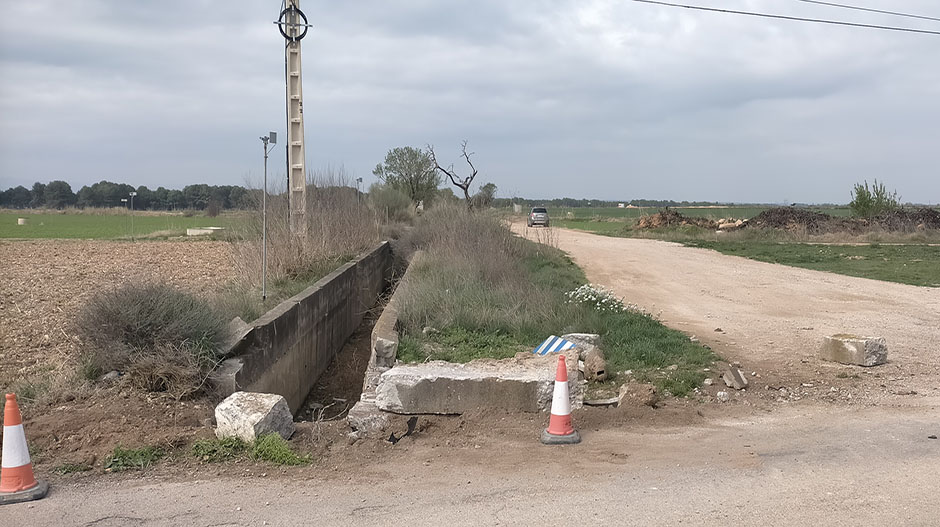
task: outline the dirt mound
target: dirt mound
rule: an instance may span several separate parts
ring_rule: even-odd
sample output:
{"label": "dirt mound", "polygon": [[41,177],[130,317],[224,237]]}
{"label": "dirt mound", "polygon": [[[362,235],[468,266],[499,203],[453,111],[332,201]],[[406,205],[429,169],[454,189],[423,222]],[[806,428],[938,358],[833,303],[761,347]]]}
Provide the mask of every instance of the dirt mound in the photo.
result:
{"label": "dirt mound", "polygon": [[790,231],[804,230],[808,233],[815,234],[829,231],[834,219],[829,215],[812,211],[790,207],[776,207],[763,212],[749,221],[748,225],[754,227],[780,229]]}
{"label": "dirt mound", "polygon": [[904,231],[930,229],[940,229],[940,210],[923,207],[916,209],[900,209],[883,214],[874,219],[872,223],[877,225],[886,230],[899,231]]}
{"label": "dirt mound", "polygon": [[685,216],[674,210],[668,208],[652,215],[641,217],[637,223],[637,227],[641,229],[650,229],[679,226],[695,226],[708,229],[717,229],[719,223],[705,218],[694,218]]}
{"label": "dirt mound", "polygon": [[905,232],[928,229],[940,229],[940,211],[928,208],[908,209],[900,209],[883,214],[873,219],[849,218],[835,217],[822,213],[791,207],[777,207],[765,211],[750,220],[747,225],[751,227],[780,229],[792,232],[804,232],[808,234],[821,234],[839,232],[858,234],[874,229]]}

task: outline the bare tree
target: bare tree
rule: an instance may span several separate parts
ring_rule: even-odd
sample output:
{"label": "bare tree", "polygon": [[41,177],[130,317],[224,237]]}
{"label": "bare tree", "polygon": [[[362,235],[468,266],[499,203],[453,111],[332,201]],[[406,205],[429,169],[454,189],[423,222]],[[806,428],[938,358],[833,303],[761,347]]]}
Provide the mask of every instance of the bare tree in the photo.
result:
{"label": "bare tree", "polygon": [[466,161],[470,168],[471,172],[467,177],[458,176],[452,163],[446,170],[437,161],[432,145],[428,145],[427,150],[436,169],[446,174],[452,183],[463,191],[467,205],[468,210],[473,210],[473,201],[469,191],[471,185],[478,172],[471,160],[471,156],[475,154],[467,151],[467,140],[462,141],[462,156]]}

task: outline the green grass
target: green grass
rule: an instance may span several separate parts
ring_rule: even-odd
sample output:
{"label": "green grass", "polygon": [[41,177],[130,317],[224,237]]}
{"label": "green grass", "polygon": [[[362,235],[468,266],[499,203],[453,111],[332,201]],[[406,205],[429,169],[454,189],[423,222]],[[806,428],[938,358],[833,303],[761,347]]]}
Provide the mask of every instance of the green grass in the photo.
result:
{"label": "green grass", "polygon": [[208,439],[200,440],[194,443],[191,450],[194,456],[205,462],[213,463],[233,460],[245,454],[249,449],[250,445],[244,441],[238,438],[226,438],[222,439]]}
{"label": "green grass", "polygon": [[262,436],[256,440],[252,445],[250,456],[254,459],[281,465],[293,466],[310,464],[311,460],[311,455],[299,455],[293,451],[287,441],[283,439],[280,435],[275,433]]}
{"label": "green grass", "polygon": [[761,261],[852,276],[921,286],[940,287],[940,247],[925,245],[826,245],[795,243],[781,243],[752,241],[742,242],[729,242],[693,241],[686,245],[712,249],[728,255],[740,256]]}
{"label": "green grass", "polygon": [[[558,208],[549,208],[549,213],[554,223],[565,219],[584,220],[590,219],[613,220],[633,219],[659,212],[663,207],[622,208],[606,207],[588,207],[570,208],[560,207]],[[722,218],[751,218],[774,206],[772,204],[767,206],[739,206],[717,207],[671,207],[686,217],[706,217],[716,220]],[[836,207],[809,207],[808,209],[828,214],[834,216],[850,216],[852,212],[848,206],[838,206]]]}
{"label": "green grass", "polygon": [[[146,237],[158,232],[162,236],[183,236],[187,228],[218,226],[228,230],[241,227],[247,220],[246,213],[226,213],[214,218],[198,215],[186,217],[181,214],[164,214],[158,215],[139,213],[133,217],[133,232],[130,214],[70,214],[48,213],[38,214],[24,211],[0,213],[0,238],[47,239],[121,239],[135,237]],[[27,218],[28,225],[17,225],[17,218]]]}
{"label": "green grass", "polygon": [[106,460],[104,467],[106,471],[117,472],[128,470],[140,470],[151,466],[166,454],[161,449],[154,447],[145,447],[134,449],[124,449],[118,445]]}
{"label": "green grass", "polygon": [[300,455],[293,451],[288,442],[276,433],[262,436],[250,444],[238,438],[208,439],[196,441],[191,448],[191,453],[203,462],[212,463],[231,461],[245,457],[250,459],[288,466],[305,465],[311,462],[311,455]]}
{"label": "green grass", "polygon": [[[428,229],[434,231],[424,257],[409,271],[409,284],[403,295],[400,321],[404,329],[399,348],[399,358],[411,362],[439,359],[462,362],[484,357],[505,358],[521,351],[530,352],[547,336],[576,332],[600,334],[608,372],[633,371],[635,376],[654,383],[662,390],[681,396],[687,394],[705,378],[702,369],[717,359],[708,349],[691,342],[686,335],[666,327],[650,316],[636,311],[600,311],[592,304],[569,302],[566,293],[587,282],[583,272],[562,251],[519,238],[505,237],[483,217],[462,217],[448,225],[435,221],[430,214],[416,230]],[[454,224],[463,224],[464,232],[444,232]],[[426,336],[422,330],[426,325],[438,329]],[[679,366],[677,370],[666,370],[672,364]]]}

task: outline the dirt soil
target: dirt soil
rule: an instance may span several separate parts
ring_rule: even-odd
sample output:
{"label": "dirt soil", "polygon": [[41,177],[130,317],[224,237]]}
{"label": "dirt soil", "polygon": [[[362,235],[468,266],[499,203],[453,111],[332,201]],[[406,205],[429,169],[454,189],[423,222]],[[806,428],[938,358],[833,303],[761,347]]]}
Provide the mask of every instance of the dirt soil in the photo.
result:
{"label": "dirt soil", "polygon": [[78,355],[81,343],[75,333],[74,322],[77,311],[85,300],[96,293],[129,280],[158,280],[170,283],[197,294],[210,294],[234,277],[231,243],[223,242],[131,242],[68,240],[38,240],[34,241],[0,241],[0,341],[0,389],[7,389],[12,383],[70,364]]}

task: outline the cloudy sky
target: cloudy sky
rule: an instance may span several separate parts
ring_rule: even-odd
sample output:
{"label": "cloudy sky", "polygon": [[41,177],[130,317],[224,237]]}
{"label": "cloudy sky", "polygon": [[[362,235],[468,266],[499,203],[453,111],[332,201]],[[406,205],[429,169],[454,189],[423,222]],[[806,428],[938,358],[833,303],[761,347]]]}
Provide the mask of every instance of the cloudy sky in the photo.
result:
{"label": "cloudy sky", "polygon": [[[303,0],[301,5],[314,27],[302,43],[308,168],[339,167],[370,182],[372,169],[393,146],[433,144],[442,162],[458,161],[460,140],[468,140],[483,181],[495,182],[503,196],[627,199],[642,198],[752,202],[847,202],[852,183],[879,178],[908,201],[940,203],[940,66],[940,37],[708,13],[616,0],[420,0],[335,2]],[[179,187],[192,183],[235,184],[261,180],[261,136],[271,129],[284,134],[283,41],[274,25],[280,0],[58,0],[0,0],[0,188],[64,178],[75,188],[104,179],[137,185]],[[940,23],[849,11],[788,0],[688,0],[699,5],[940,30]],[[937,0],[844,0],[849,3],[940,17]],[[284,152],[278,147],[271,156],[271,178],[283,178]]]}

